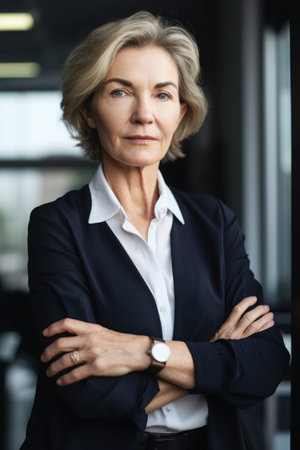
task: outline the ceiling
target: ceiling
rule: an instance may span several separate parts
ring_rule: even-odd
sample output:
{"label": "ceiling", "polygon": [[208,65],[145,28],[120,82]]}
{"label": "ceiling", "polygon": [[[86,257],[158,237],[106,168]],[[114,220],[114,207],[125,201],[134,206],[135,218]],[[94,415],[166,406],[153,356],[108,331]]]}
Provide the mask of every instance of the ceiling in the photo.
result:
{"label": "ceiling", "polygon": [[[107,1],[101,0],[86,0],[82,1],[66,0],[3,0],[0,5],[0,12],[30,12],[34,15],[35,25],[30,31],[8,32],[0,32],[0,62],[38,62],[42,69],[39,77],[32,79],[0,79],[0,90],[31,89],[57,89],[59,85],[61,67],[66,57],[70,51],[89,31],[105,22],[129,15],[142,9],[150,11],[155,14],[161,14],[179,20],[193,32],[198,40],[204,39],[208,41],[211,28],[211,21],[215,14],[215,5],[218,0],[214,0],[198,2],[188,0],[184,2],[176,0],[153,0],[149,1],[141,0],[111,0]],[[201,3],[201,14],[199,7]]]}
{"label": "ceiling", "polygon": [[[220,42],[223,38],[220,31],[221,15],[228,14],[229,10],[239,9],[241,0],[228,0],[227,4],[222,0],[54,0],[1,0],[0,7],[0,12],[30,12],[34,15],[35,25],[30,31],[22,32],[0,32],[0,62],[38,62],[41,67],[41,73],[37,78],[0,79],[0,90],[58,89],[60,84],[60,77],[61,67],[70,50],[94,28],[108,21],[127,16],[140,10],[147,10],[155,14],[159,14],[179,21],[194,33],[200,47],[201,62],[211,75],[214,71],[215,58]],[[289,0],[263,0],[260,5],[264,13],[264,21],[276,27],[288,17]]]}

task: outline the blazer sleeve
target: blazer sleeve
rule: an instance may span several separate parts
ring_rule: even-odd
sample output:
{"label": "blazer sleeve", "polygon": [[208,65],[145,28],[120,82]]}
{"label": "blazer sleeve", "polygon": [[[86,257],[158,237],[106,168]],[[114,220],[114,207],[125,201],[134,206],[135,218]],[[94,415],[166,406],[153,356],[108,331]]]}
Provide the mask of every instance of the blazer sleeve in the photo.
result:
{"label": "blazer sleeve", "polygon": [[[239,340],[219,340],[213,343],[207,342],[186,342],[194,360],[196,385],[193,392],[219,395],[227,402],[238,408],[246,408],[273,394],[286,371],[289,361],[289,355],[284,345],[281,334],[275,326],[267,330]],[[244,248],[244,236],[241,231],[234,213],[221,202],[219,203],[221,215],[222,242],[225,279],[226,317],[237,303],[247,296],[257,296],[259,304],[263,302],[263,296],[261,286],[255,279],[249,267],[249,261]]]}
{"label": "blazer sleeve", "polygon": [[[76,247],[73,229],[60,208],[55,207],[55,202],[35,209],[32,213],[29,224],[28,243],[29,262],[28,267],[31,310],[41,351],[54,340],[42,337],[42,330],[50,324],[65,317],[70,317],[89,322],[96,322],[93,307],[95,301],[92,297]],[[158,385],[154,376],[140,372],[134,372],[121,377],[91,377],[68,386],[62,387],[57,386],[54,380],[48,380],[54,387],[66,406],[73,414],[82,418],[105,418],[116,421],[131,420],[141,429],[145,429],[146,419],[145,407],[158,392]]]}

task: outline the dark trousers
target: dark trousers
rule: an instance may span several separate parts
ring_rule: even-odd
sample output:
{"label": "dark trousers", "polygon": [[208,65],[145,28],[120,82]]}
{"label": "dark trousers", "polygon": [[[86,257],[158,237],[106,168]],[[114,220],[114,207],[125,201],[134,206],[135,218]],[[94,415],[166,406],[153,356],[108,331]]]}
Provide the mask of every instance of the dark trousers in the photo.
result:
{"label": "dark trousers", "polygon": [[139,446],[139,450],[206,450],[207,446],[207,427],[203,427],[198,429],[176,433],[144,433],[143,439]]}

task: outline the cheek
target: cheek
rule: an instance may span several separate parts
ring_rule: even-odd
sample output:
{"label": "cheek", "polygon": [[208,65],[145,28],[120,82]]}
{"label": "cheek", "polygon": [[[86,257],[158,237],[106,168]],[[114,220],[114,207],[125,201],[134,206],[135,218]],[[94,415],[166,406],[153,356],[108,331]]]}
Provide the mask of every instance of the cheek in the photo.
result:
{"label": "cheek", "polygon": [[111,138],[115,135],[116,124],[112,116],[111,118],[109,115],[104,118],[105,117],[98,117],[97,123],[96,121],[97,130],[100,140]]}
{"label": "cheek", "polygon": [[173,114],[173,116],[171,115],[169,116],[167,122],[165,119],[164,122],[164,130],[166,135],[168,136],[173,135],[177,128],[180,123],[180,119],[178,115],[179,114]]}

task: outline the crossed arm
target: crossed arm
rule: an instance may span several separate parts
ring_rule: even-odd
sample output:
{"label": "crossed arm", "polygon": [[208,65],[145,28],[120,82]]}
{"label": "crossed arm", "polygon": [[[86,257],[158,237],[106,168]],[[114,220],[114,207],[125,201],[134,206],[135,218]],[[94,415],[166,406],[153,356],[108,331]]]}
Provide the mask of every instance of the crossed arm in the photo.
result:
{"label": "crossed arm", "polygon": [[[217,395],[235,407],[247,407],[273,393],[283,375],[288,363],[288,355],[278,332],[273,326],[273,315],[260,307],[247,311],[257,300],[247,296],[251,293],[261,299],[261,292],[248,267],[248,261],[242,247],[241,235],[235,221],[226,226],[224,246],[226,258],[226,299],[232,299],[223,306],[235,305],[239,298],[246,298],[231,311],[224,309],[229,318],[209,341],[169,342],[173,354],[157,379],[146,372],[151,360],[147,353],[150,343],[149,337],[116,332],[96,324],[93,310],[81,265],[74,247],[74,238],[70,230],[77,222],[77,217],[69,223],[68,215],[52,204],[40,208],[32,214],[29,229],[29,280],[32,311],[43,352],[42,361],[47,364],[47,375],[58,383],[57,393],[72,413],[81,418],[91,418],[108,417],[112,420],[132,419],[133,423],[141,429],[145,427],[147,413],[184,395],[189,391]],[[75,368],[69,354],[74,350],[78,351],[82,365]],[[63,316],[78,318],[83,320],[66,319],[54,321]],[[52,324],[41,334],[42,328],[52,320]],[[81,229],[73,231],[81,236]],[[60,337],[65,332],[68,337]]]}
{"label": "crossed arm", "polygon": [[[45,349],[41,357],[42,362],[50,364],[46,372],[49,377],[58,376],[56,383],[61,386],[66,386],[92,376],[104,377],[115,376],[122,376],[134,371],[147,371],[151,361],[148,351],[150,344],[149,337],[116,332],[99,325],[67,318],[51,324],[43,333],[45,337],[52,337],[65,332],[72,334],[72,336],[58,338]],[[193,359],[187,345],[181,341],[168,341],[171,351],[171,356],[165,367],[158,375],[159,392],[146,407],[146,412],[148,413],[170,402],[187,394],[189,390],[195,388],[195,376]],[[267,305],[260,305],[248,311],[257,301],[256,297],[247,297],[236,305],[228,318],[211,339],[211,343],[221,339],[241,339],[274,326],[273,316]],[[69,352],[77,350],[82,364],[74,368]],[[65,369],[73,369],[65,373]],[[50,362],[56,357],[55,361]]]}

